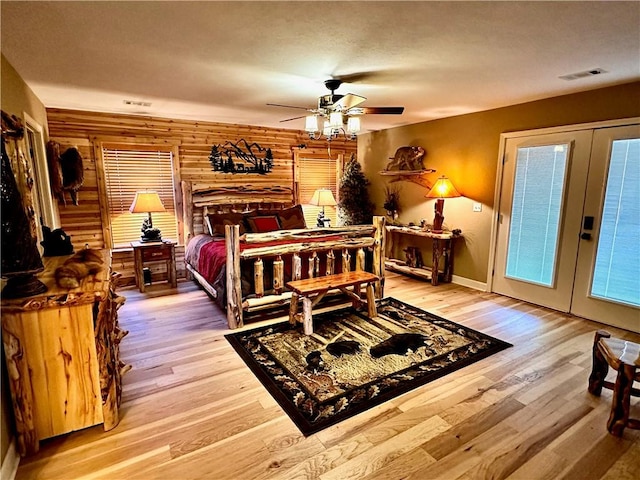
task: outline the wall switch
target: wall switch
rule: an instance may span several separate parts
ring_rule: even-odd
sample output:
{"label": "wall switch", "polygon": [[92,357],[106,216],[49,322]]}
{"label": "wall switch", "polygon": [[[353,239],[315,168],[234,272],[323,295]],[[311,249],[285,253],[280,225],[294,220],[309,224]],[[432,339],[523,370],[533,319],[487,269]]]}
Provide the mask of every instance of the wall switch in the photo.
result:
{"label": "wall switch", "polygon": [[473,205],[473,212],[481,212],[482,210],[482,204],[479,202],[474,202]]}

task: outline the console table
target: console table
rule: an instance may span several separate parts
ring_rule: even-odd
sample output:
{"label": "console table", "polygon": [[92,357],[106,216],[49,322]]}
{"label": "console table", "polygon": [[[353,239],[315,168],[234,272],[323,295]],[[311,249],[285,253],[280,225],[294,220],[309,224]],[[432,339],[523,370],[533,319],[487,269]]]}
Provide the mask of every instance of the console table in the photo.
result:
{"label": "console table", "polygon": [[[392,258],[388,255],[384,266],[389,270],[412,275],[431,281],[432,285],[436,286],[439,282],[439,276],[442,276],[442,282],[451,282],[453,271],[453,248],[455,239],[460,238],[462,235],[456,235],[448,231],[441,233],[433,233],[428,231],[424,231],[419,227],[415,227],[395,226],[391,225],[385,227],[389,235],[388,249],[392,252],[394,243],[394,236],[400,234],[428,238],[432,238],[432,268],[422,267],[412,267],[407,265],[404,261]],[[439,261],[442,257],[442,263]]]}

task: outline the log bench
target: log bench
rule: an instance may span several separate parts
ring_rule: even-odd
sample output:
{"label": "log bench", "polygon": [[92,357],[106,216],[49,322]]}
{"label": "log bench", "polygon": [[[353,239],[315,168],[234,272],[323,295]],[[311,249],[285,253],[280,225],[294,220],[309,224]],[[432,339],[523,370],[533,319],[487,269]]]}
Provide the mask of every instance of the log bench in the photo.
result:
{"label": "log bench", "polygon": [[[366,301],[369,319],[377,317],[377,313],[374,292],[374,284],[380,280],[377,275],[364,271],[352,271],[347,273],[334,274],[313,278],[291,281],[286,284],[292,291],[289,316],[289,321],[294,326],[298,323],[303,323],[304,333],[309,336],[313,333],[312,312],[313,307],[321,300],[329,290],[338,289],[347,295],[352,301],[353,308],[360,308],[363,302],[361,295],[361,286],[366,284]],[[302,299],[303,312],[298,314],[298,299]],[[351,291],[347,287],[353,287]]]}

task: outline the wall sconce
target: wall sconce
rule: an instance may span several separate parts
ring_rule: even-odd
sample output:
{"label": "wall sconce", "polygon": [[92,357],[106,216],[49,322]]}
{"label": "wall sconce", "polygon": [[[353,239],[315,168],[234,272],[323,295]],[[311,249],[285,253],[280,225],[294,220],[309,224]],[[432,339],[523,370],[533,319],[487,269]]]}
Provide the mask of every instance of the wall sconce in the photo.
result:
{"label": "wall sconce", "polygon": [[162,212],[166,211],[164,206],[157,192],[153,191],[146,191],[142,192],[136,192],[134,200],[129,210],[132,213],[148,213],[148,218],[143,221],[141,232],[142,232],[141,241],[144,242],[161,241],[161,234],[160,229],[153,227],[151,213]]}
{"label": "wall sconce", "polygon": [[450,180],[446,177],[442,175],[436,182],[431,189],[425,196],[427,198],[437,198],[434,208],[434,218],[432,230],[432,233],[443,233],[442,227],[444,218],[443,211],[445,198],[453,198],[462,196],[455,188]]}
{"label": "wall sconce", "polygon": [[317,227],[326,227],[330,226],[330,219],[325,218],[325,213],[324,206],[333,206],[338,205],[336,201],[331,190],[323,188],[316,190],[313,195],[309,203],[316,206],[322,206],[322,211],[318,214],[317,221]]}

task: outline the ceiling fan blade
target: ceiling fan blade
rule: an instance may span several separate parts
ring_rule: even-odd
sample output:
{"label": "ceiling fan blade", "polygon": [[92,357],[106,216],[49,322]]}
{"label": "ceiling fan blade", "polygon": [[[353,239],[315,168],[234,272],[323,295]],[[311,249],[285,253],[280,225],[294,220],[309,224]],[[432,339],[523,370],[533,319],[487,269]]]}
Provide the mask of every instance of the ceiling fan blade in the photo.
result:
{"label": "ceiling fan blade", "polygon": [[366,100],[366,97],[359,96],[354,94],[348,93],[338,100],[333,104],[332,109],[337,110],[347,110],[360,104]]}
{"label": "ceiling fan blade", "polygon": [[405,107],[362,107],[357,110],[362,110],[361,114],[394,114],[398,115],[403,113]]}
{"label": "ceiling fan blade", "polygon": [[305,115],[301,116],[299,116],[286,119],[280,121],[280,123],[285,122],[286,122],[299,119],[304,118],[307,116]]}
{"label": "ceiling fan blade", "polygon": [[272,106],[288,108],[301,109],[306,110],[310,110],[309,108],[305,107],[294,106],[270,103],[265,104],[268,106]]}

